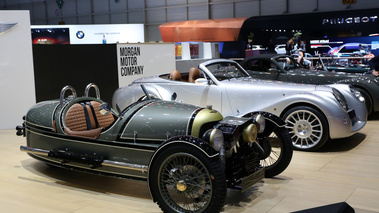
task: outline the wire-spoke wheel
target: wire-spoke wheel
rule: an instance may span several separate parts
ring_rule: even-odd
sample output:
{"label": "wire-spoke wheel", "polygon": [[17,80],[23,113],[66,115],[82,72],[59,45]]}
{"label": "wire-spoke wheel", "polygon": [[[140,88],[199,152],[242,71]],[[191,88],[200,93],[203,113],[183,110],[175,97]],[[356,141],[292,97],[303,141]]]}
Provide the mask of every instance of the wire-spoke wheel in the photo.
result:
{"label": "wire-spoke wheel", "polygon": [[302,106],[300,107],[295,107],[291,109],[284,114],[283,118],[286,123],[286,128],[288,129],[294,148],[301,150],[309,151],[313,151],[319,148],[325,144],[329,137],[329,129],[325,117],[318,111],[310,107]]}
{"label": "wire-spoke wheel", "polygon": [[160,154],[152,166],[151,175],[149,178],[150,189],[153,197],[164,212],[207,212],[220,211],[224,203],[226,195],[226,184],[225,177],[218,160],[208,158],[196,148],[177,145],[174,147],[169,147]]}
{"label": "wire-spoke wheel", "polygon": [[265,177],[268,178],[274,177],[284,171],[289,165],[292,158],[293,153],[293,149],[290,137],[286,128],[282,127],[277,127],[269,136],[264,142],[260,142],[264,149],[265,150],[269,150],[270,153],[265,158],[260,161],[261,166],[265,167]]}

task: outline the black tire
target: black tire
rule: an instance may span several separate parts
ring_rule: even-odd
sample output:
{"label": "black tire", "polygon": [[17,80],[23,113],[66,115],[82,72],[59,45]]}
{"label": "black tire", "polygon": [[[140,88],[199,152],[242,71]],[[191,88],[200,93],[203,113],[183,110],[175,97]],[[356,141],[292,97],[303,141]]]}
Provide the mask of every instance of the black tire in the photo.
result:
{"label": "black tire", "polygon": [[210,158],[205,155],[202,151],[186,144],[177,144],[166,147],[158,153],[153,163],[149,172],[149,186],[153,198],[158,204],[163,212],[220,212],[224,205],[227,193],[226,178],[218,157]]}
{"label": "black tire", "polygon": [[270,155],[260,161],[261,166],[265,167],[265,177],[270,178],[275,176],[283,172],[287,168],[291,161],[293,154],[293,148],[291,139],[287,129],[284,127],[277,127],[265,141],[261,142],[265,150],[268,149],[270,150]]}
{"label": "black tire", "polygon": [[368,116],[372,111],[373,107],[372,100],[371,96],[363,89],[359,88],[356,88],[361,94],[365,99],[365,103],[367,110]]}
{"label": "black tire", "polygon": [[298,150],[307,151],[314,151],[320,148],[328,141],[329,137],[329,128],[328,123],[325,117],[322,113],[315,109],[311,107],[305,106],[298,106],[289,110],[284,114],[282,118],[286,123],[286,128],[288,129],[294,148]]}

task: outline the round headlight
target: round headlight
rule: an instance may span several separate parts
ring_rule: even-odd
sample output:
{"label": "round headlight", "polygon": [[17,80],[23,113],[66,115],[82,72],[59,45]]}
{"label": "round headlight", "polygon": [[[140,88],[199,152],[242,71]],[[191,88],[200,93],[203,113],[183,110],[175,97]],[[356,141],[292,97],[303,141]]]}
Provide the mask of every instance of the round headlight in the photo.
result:
{"label": "round headlight", "polygon": [[255,121],[259,124],[259,129],[258,133],[262,133],[264,131],[265,127],[265,118],[262,114],[258,114],[256,118],[255,117]]}
{"label": "round headlight", "polygon": [[205,141],[209,141],[209,142],[216,151],[220,151],[223,145],[224,141],[224,136],[222,131],[218,129],[210,129],[204,133],[203,138]]}
{"label": "round headlight", "polygon": [[243,139],[245,142],[249,142],[251,143],[255,142],[256,138],[257,138],[258,130],[257,125],[253,124],[249,124],[245,129],[244,127],[243,134]]}

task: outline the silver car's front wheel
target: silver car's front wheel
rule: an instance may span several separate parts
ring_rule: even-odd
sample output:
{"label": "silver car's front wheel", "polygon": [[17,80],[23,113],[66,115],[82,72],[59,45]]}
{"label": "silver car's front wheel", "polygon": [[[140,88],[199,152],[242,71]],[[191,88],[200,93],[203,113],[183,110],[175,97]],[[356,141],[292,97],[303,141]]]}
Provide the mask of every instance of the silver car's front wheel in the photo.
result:
{"label": "silver car's front wheel", "polygon": [[286,127],[288,130],[291,137],[294,148],[300,150],[309,151],[313,151],[319,148],[325,144],[329,137],[329,130],[326,119],[323,114],[316,110],[310,107],[304,106],[299,106],[291,109],[284,114],[283,118],[286,123]]}

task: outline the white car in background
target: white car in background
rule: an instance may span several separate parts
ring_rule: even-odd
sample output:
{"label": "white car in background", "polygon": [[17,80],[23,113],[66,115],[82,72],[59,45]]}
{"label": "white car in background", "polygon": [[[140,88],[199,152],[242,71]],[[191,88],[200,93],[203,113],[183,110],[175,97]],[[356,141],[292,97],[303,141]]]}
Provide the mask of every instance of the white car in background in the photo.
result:
{"label": "white car in background", "polygon": [[254,50],[265,50],[265,47],[264,49],[262,45],[251,45],[253,51]]}
{"label": "white car in background", "polygon": [[286,54],[286,45],[284,44],[280,44],[275,46],[275,50],[277,54]]}

